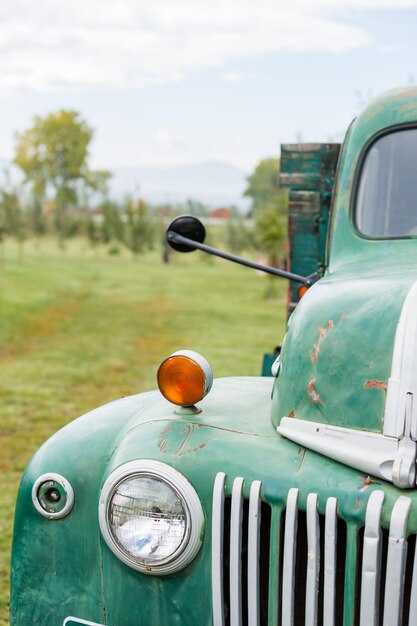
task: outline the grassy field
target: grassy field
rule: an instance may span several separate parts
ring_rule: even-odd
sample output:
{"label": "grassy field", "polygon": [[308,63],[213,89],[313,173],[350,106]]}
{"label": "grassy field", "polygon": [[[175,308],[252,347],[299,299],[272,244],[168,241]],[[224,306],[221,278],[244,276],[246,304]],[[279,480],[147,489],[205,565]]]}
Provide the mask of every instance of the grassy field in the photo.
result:
{"label": "grassy field", "polygon": [[16,250],[11,243],[5,245],[5,260],[0,270],[0,486],[1,494],[0,527],[0,626],[8,625],[8,579],[14,503],[20,476],[31,456],[43,441],[64,424],[90,409],[113,399],[155,387],[156,371],[160,361],[174,351],[185,347],[199,351],[211,362],[215,376],[260,373],[262,353],[271,349],[282,337],[284,329],[286,281],[275,281],[275,299],[265,299],[270,279],[229,263],[200,255],[173,255],[170,265],[163,265],[157,252],[133,259],[129,256],[109,256],[105,250],[92,251],[79,242],[74,243],[63,253],[51,241],[40,248],[27,244],[22,260],[17,260]]}

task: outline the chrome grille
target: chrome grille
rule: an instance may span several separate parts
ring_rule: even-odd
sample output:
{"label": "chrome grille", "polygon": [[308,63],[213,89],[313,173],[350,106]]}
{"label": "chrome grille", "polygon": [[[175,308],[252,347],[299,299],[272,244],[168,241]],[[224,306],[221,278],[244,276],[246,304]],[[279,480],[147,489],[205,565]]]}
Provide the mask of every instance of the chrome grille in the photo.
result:
{"label": "chrome grille", "polygon": [[[290,489],[284,506],[270,506],[260,500],[261,482],[256,480],[247,486],[241,476],[234,479],[228,494],[225,490],[226,476],[220,472],[216,478],[213,493],[212,528],[212,584],[213,626],[352,626],[417,626],[417,554],[415,536],[409,538],[413,548],[407,556],[407,524],[411,503],[411,498],[401,496],[395,501],[390,517],[389,530],[383,530],[381,522],[385,493],[381,490],[373,491],[368,499],[364,529],[356,526],[350,528],[337,516],[337,498],[327,497],[324,515],[319,514],[317,493],[307,494],[305,511],[299,508],[299,491],[295,488]],[[357,557],[349,560],[350,572],[346,571],[347,554]],[[350,609],[344,612],[344,604],[349,605]]]}

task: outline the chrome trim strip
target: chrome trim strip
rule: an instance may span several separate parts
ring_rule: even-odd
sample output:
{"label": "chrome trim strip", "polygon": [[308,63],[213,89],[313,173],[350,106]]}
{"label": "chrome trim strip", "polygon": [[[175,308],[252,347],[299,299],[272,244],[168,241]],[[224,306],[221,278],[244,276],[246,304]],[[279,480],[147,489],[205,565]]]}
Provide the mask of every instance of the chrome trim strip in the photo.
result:
{"label": "chrome trim strip", "polygon": [[379,623],[379,604],[381,569],[381,555],[382,543],[381,520],[382,508],[384,500],[384,492],[380,490],[372,492],[367,503],[363,547],[362,576],[361,589],[360,626],[377,626]]}
{"label": "chrome trim strip", "polygon": [[212,516],[212,594],[213,626],[224,626],[225,622],[224,617],[223,573],[223,538],[224,516],[224,496],[225,474],[221,472],[216,475],[213,491]]}
{"label": "chrome trim strip", "polygon": [[282,626],[293,626],[294,616],[294,586],[295,564],[297,538],[298,492],[298,488],[293,488],[288,491],[285,524],[284,549],[283,562],[282,599]]}
{"label": "chrome trim strip", "polygon": [[261,516],[261,504],[260,497],[261,481],[256,480],[252,483],[250,491],[249,504],[248,537],[248,612],[248,626],[259,626],[260,622],[260,606],[259,581],[260,534]]}
{"label": "chrome trim strip", "polygon": [[342,463],[371,475],[393,482],[393,464],[398,455],[399,445],[399,440],[382,434],[368,431],[363,431],[316,422],[312,422],[298,418],[282,417],[280,424],[277,428],[277,432],[283,436],[301,445]]}
{"label": "chrome trim strip", "polygon": [[242,610],[241,587],[241,559],[242,537],[242,525],[243,503],[242,491],[244,479],[241,477],[236,477],[233,483],[232,491],[231,514],[230,539],[230,626],[242,626]]}
{"label": "chrome trim strip", "polygon": [[401,495],[396,501],[392,510],[389,533],[388,550],[386,573],[384,610],[383,626],[400,626],[402,621],[403,595],[407,549],[406,530],[409,512],[411,504],[411,499]]}
{"label": "chrome trim strip", "polygon": [[337,544],[337,499],[334,497],[329,497],[326,504],[325,521],[324,567],[323,616],[323,626],[334,626],[335,622],[335,604],[336,582],[336,571],[337,565],[336,558],[337,552],[336,548]]}
{"label": "chrome trim strip", "polygon": [[[405,421],[407,393],[417,397],[417,382],[415,374],[417,367],[417,280],[409,290],[404,300],[395,335],[391,371],[388,382],[383,425],[383,435],[393,436],[401,439],[405,430]],[[417,404],[413,409],[410,417],[411,425],[409,433],[415,441],[417,433]]]}
{"label": "chrome trim strip", "polygon": [[318,591],[320,563],[320,537],[319,518],[317,509],[318,497],[316,493],[309,493],[307,499],[307,550],[308,548],[307,559],[306,594],[305,605],[305,626],[317,626],[318,602]]}

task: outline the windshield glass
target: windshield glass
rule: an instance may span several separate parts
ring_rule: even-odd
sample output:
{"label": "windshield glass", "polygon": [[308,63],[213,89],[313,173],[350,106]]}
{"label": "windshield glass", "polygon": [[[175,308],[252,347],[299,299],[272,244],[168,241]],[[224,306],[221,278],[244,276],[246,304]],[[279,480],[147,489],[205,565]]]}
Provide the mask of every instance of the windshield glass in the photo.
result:
{"label": "windshield glass", "polygon": [[362,168],[357,197],[355,218],[358,230],[364,235],[370,237],[394,238],[409,236],[417,236],[417,129],[407,129],[388,134],[382,137],[375,142],[367,154]]}

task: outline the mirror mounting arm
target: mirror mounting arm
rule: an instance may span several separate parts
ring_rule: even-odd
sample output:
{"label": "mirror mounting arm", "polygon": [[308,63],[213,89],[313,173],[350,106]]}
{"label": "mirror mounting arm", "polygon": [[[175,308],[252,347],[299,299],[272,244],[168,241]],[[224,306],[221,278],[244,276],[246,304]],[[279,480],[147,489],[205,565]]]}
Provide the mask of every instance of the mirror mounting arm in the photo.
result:
{"label": "mirror mounting arm", "polygon": [[172,230],[168,230],[166,236],[167,240],[169,244],[176,244],[189,247],[191,250],[198,249],[208,253],[251,268],[257,270],[276,276],[285,278],[309,286],[315,282],[319,278],[316,274],[306,277],[284,270],[257,263],[217,249],[183,236]]}

